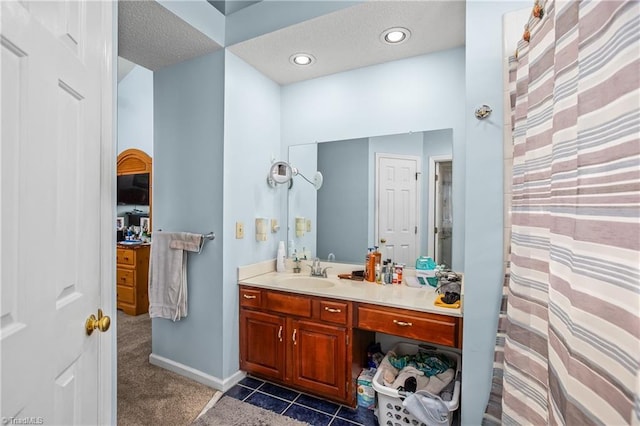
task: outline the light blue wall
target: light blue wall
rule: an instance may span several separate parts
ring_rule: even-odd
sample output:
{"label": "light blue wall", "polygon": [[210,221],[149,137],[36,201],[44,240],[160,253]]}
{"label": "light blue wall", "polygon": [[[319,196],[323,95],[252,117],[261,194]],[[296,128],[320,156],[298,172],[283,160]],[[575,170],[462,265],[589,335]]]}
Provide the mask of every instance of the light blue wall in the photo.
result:
{"label": "light blue wall", "polygon": [[136,66],[118,83],[117,112],[118,154],[127,149],[134,148],[139,149],[153,157],[153,72],[141,66]]}
{"label": "light blue wall", "polygon": [[367,163],[369,140],[365,138],[356,140],[331,142],[318,144],[318,168],[324,175],[324,185],[318,192],[317,255],[326,261],[329,253],[334,253],[336,261],[348,263],[363,263],[369,246],[368,241],[368,206],[369,196],[368,192],[369,168]]}
{"label": "light blue wall", "polygon": [[221,46],[225,46],[225,16],[212,6],[205,0],[183,0],[179,1],[173,0],[158,0],[158,3],[208,37],[217,43]]}
{"label": "light blue wall", "polygon": [[175,323],[166,319],[152,319],[152,353],[191,367],[213,376],[222,377],[223,305],[223,290],[222,271],[223,259],[222,240],[223,218],[223,142],[224,51],[220,51],[155,71],[154,102],[154,120],[155,134],[153,224],[155,230],[192,232],[197,233],[216,232],[218,238],[205,244],[201,254],[188,254],[188,316]]}
{"label": "light blue wall", "polygon": [[[238,326],[239,322],[238,309],[237,268],[239,266],[275,258],[278,242],[286,240],[286,209],[281,206],[286,198],[286,188],[283,184],[275,188],[268,187],[266,179],[273,158],[282,159],[280,139],[280,87],[233,54],[227,51],[225,67],[224,134],[224,224],[220,231],[225,230],[223,241],[224,253],[224,290],[222,298],[221,324],[223,328],[223,339],[212,341],[224,354],[222,367],[218,377],[225,378],[238,371]],[[283,225],[278,233],[268,233],[267,241],[257,242],[255,236],[255,221],[257,217],[276,219]],[[245,234],[244,239],[235,239],[234,231],[236,221],[244,222]],[[222,167],[222,163],[215,163],[211,166]]]}
{"label": "light blue wall", "polygon": [[226,21],[226,45],[228,46],[308,20],[360,3],[362,3],[358,1],[294,0],[264,0],[251,6],[237,11],[227,16]]}
{"label": "light blue wall", "polygon": [[[466,185],[465,242],[465,294],[463,352],[464,378],[462,382],[462,422],[466,425],[479,425],[489,396],[497,321],[503,278],[503,116],[502,14],[522,8],[523,2],[467,0],[466,18],[466,112],[464,116],[467,134],[465,179]],[[475,118],[472,111],[484,104],[491,105],[493,112],[490,117],[482,121]]]}
{"label": "light blue wall", "polygon": [[282,142],[284,146],[321,141],[341,140],[448,128],[453,129],[454,173],[454,219],[456,230],[454,237],[454,268],[462,269],[464,253],[464,197],[465,119],[464,114],[465,100],[465,48],[458,48],[368,67],[290,85],[282,87]]}

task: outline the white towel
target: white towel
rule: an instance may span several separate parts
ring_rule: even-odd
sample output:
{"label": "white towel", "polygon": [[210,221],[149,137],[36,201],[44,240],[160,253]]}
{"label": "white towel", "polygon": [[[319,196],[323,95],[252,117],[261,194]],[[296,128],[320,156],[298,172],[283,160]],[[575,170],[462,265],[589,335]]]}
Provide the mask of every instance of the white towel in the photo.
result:
{"label": "white towel", "polygon": [[[185,251],[198,251],[202,243],[202,235],[183,232],[176,233],[156,231],[153,237],[151,249],[151,257],[149,275],[149,317],[154,318],[165,318],[175,321],[187,316],[187,255]],[[175,249],[171,247],[180,247]]]}
{"label": "white towel", "polygon": [[402,405],[417,419],[428,426],[442,426],[449,425],[449,411],[447,406],[440,397],[423,390],[411,394],[403,401]]}

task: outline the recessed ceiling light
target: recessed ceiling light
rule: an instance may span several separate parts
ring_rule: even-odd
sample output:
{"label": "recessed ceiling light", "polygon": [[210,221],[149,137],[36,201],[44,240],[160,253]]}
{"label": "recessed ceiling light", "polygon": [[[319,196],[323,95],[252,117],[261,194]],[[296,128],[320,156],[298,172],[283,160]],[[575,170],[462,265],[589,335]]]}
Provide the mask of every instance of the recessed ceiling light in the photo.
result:
{"label": "recessed ceiling light", "polygon": [[295,65],[302,66],[306,66],[311,65],[314,61],[315,63],[315,59],[312,55],[305,53],[296,53],[290,57],[290,62]]}
{"label": "recessed ceiling light", "polygon": [[410,37],[411,33],[408,29],[401,27],[393,27],[395,28],[390,28],[386,30],[381,34],[380,39],[384,42],[388,44],[399,44],[405,42]]}

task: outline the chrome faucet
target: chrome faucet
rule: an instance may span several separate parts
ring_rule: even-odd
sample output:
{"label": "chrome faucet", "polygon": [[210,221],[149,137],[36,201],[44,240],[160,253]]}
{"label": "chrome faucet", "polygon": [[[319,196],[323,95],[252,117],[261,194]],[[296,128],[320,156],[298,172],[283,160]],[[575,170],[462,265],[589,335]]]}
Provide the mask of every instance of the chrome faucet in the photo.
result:
{"label": "chrome faucet", "polygon": [[335,262],[335,257],[334,253],[329,253],[327,261],[328,260],[330,262]]}
{"label": "chrome faucet", "polygon": [[313,261],[313,265],[308,265],[311,269],[311,276],[314,277],[322,277],[327,278],[327,272],[326,272],[330,267],[321,268],[320,260],[317,256]]}

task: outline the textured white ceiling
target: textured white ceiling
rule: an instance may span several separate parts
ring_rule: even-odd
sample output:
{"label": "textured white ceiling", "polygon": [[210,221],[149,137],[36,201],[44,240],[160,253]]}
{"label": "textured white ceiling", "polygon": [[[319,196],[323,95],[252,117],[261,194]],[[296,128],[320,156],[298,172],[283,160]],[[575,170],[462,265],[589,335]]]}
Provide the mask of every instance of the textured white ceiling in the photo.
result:
{"label": "textured white ceiling", "polygon": [[153,0],[138,0],[134,1],[118,1],[118,55],[153,71],[173,64],[219,50],[221,46]]}
{"label": "textured white ceiling", "polygon": [[[369,1],[318,17],[230,46],[229,50],[279,84],[283,85],[362,67],[429,53],[463,45],[465,38],[465,0],[403,0],[381,1]],[[153,0],[119,1],[119,56],[154,71],[166,66],[218,50],[221,46]],[[384,30],[398,26],[405,27],[411,30],[411,39],[397,45],[389,45],[380,41],[380,35]],[[289,62],[290,55],[300,52],[311,53],[316,59],[316,63],[306,67],[295,66]],[[250,1],[242,1],[242,7],[251,7]],[[263,19],[271,19],[266,13]]]}
{"label": "textured white ceiling", "polygon": [[[283,85],[366,66],[424,54],[464,45],[465,36],[465,1],[441,1],[419,0],[415,1],[370,1],[297,24],[229,47],[232,52],[273,80]],[[411,32],[410,39],[398,45],[389,45],[380,41],[380,34],[386,29],[398,26],[408,28]],[[311,53],[316,59],[316,63],[306,67],[295,66],[289,62],[290,55],[300,52]]]}

